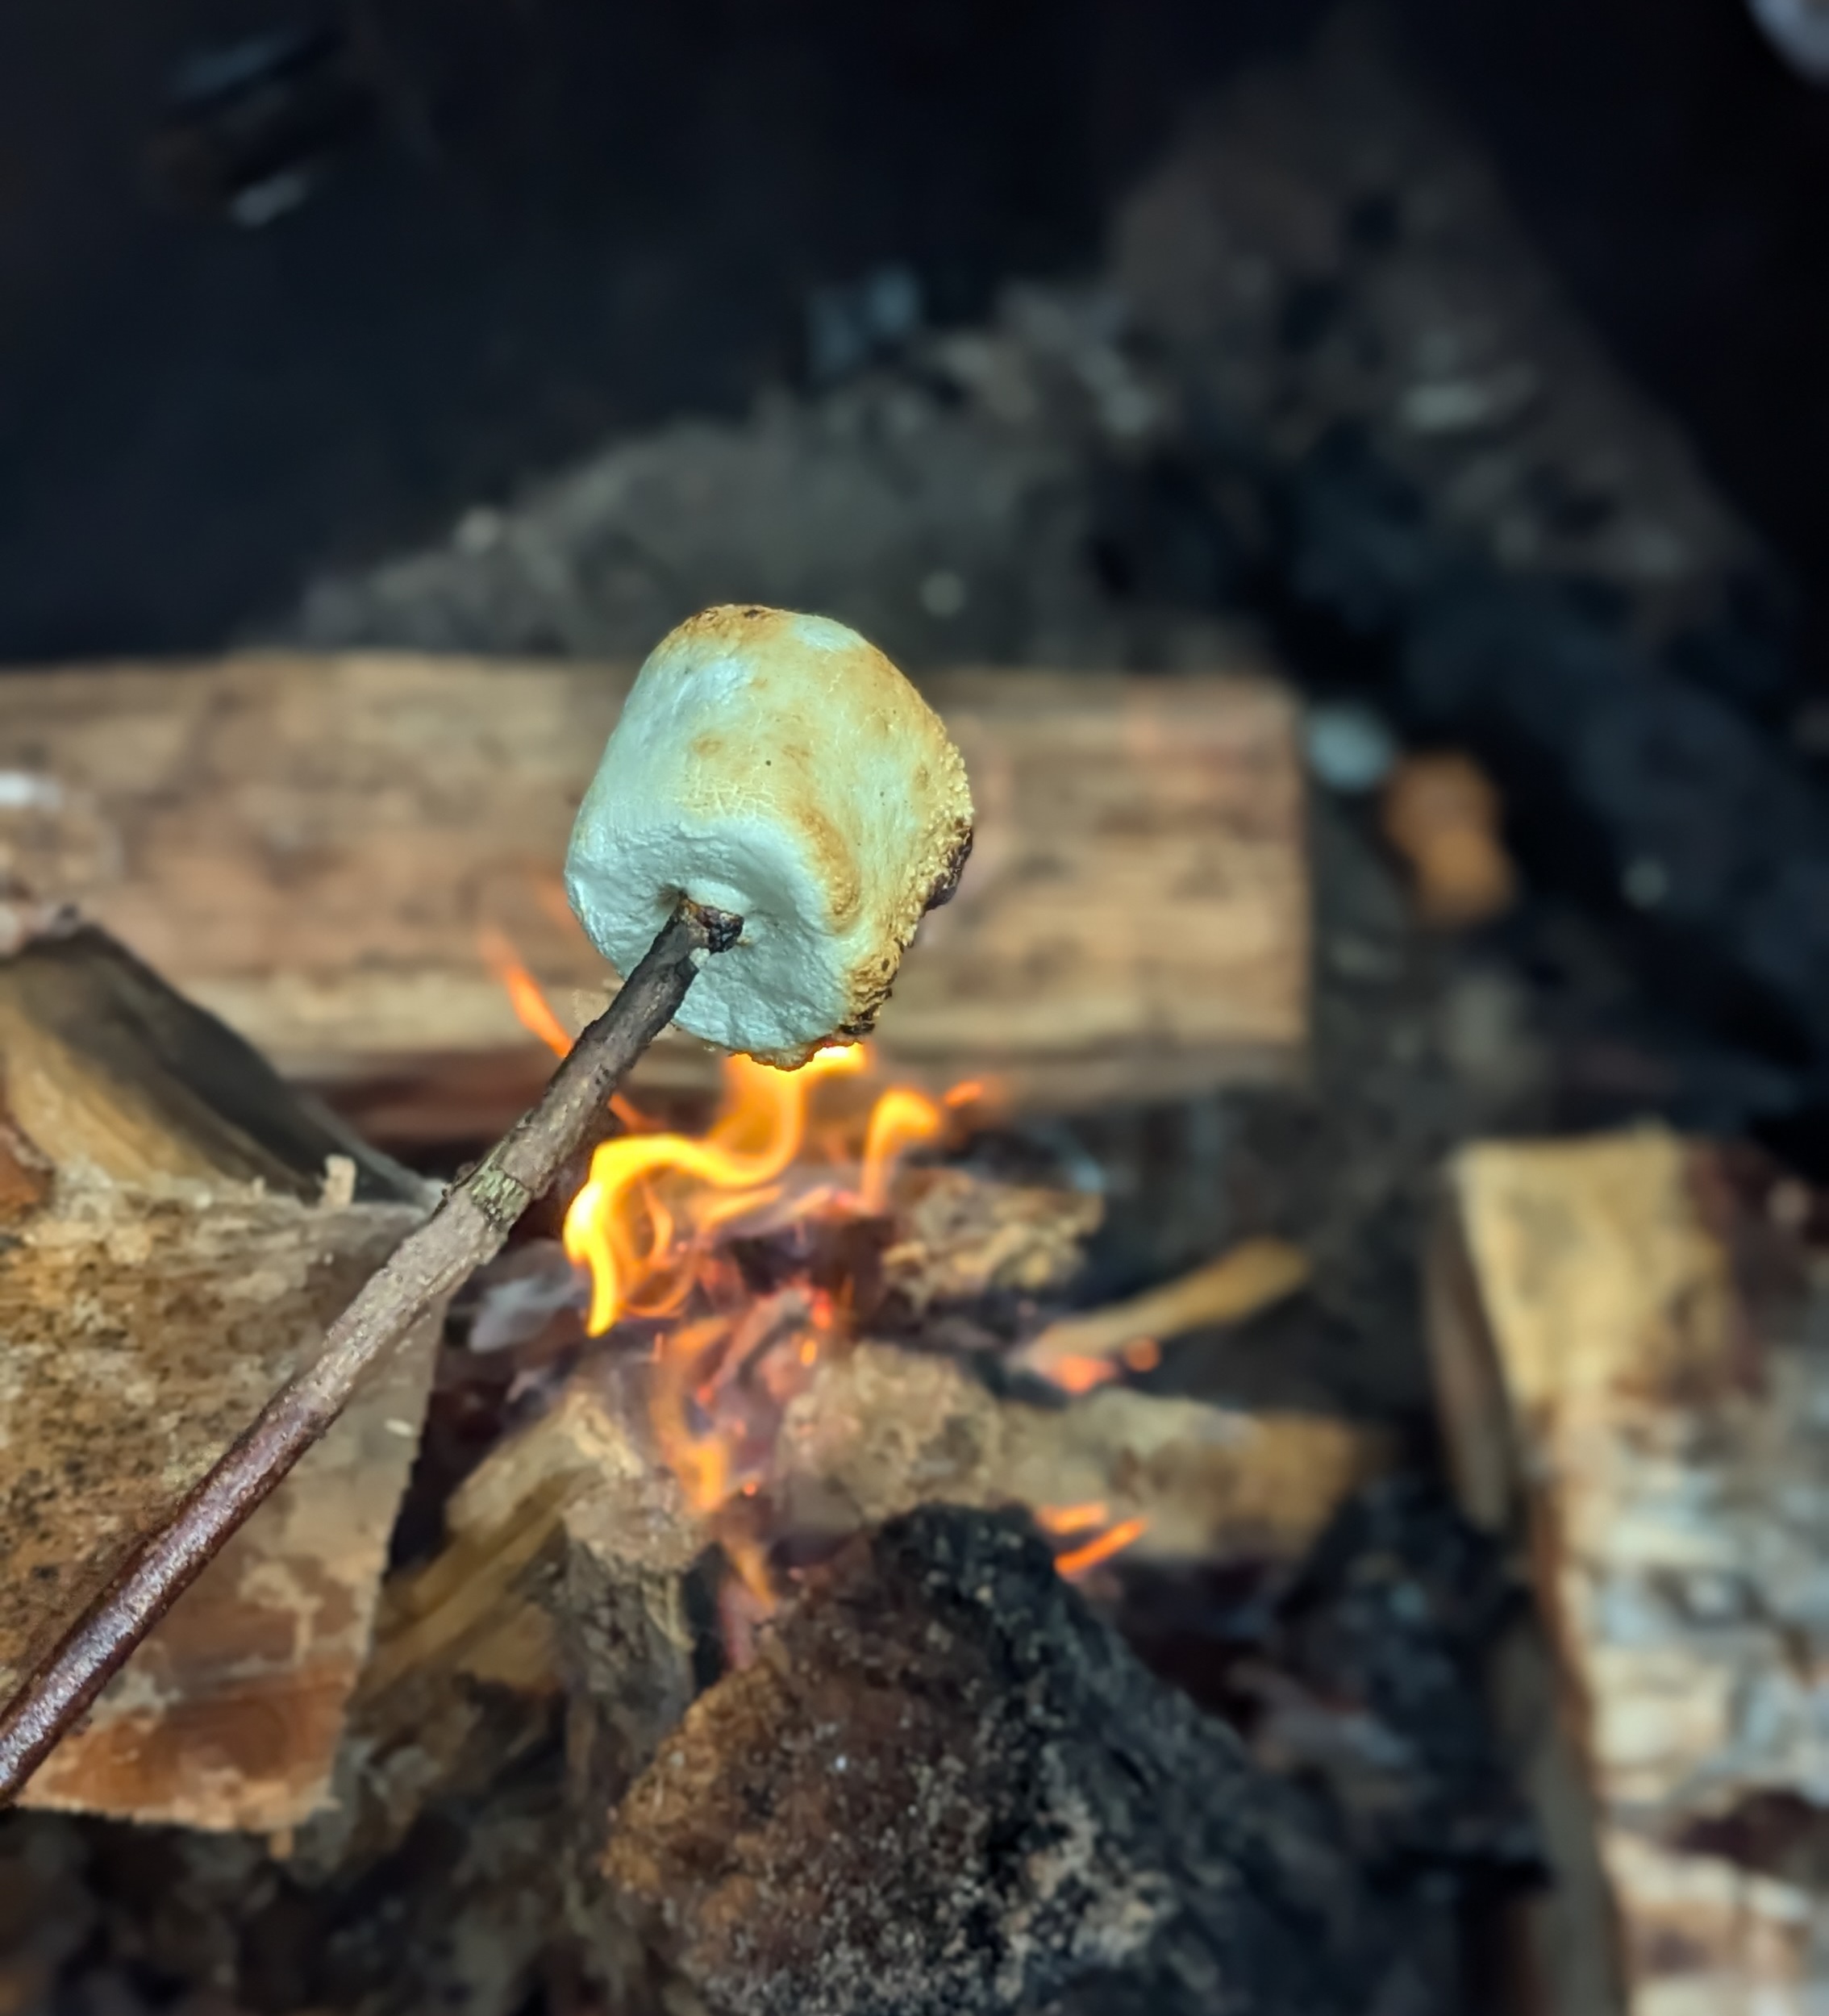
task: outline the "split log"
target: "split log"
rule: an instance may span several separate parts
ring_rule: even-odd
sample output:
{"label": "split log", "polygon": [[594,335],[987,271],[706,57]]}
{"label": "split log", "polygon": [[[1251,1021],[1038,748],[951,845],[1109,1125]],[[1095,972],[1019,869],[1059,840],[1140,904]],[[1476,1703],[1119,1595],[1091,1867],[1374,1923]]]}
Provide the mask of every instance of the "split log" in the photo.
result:
{"label": "split log", "polygon": [[[694,1644],[710,1621],[694,1577],[716,1537],[656,1459],[645,1428],[644,1362],[628,1358],[581,1368],[548,1410],[494,1449],[449,1502],[445,1548],[430,1563],[390,1583],[344,1758],[355,1776],[339,1794],[347,1834],[364,1799],[379,1802],[365,1827],[397,1839],[423,1796],[460,1772],[473,1709],[450,1706],[477,1684],[498,1684],[527,1702],[550,1697],[560,1685],[590,1709],[573,1731],[574,1761],[590,1779],[598,1814],[627,1789],[694,1695]],[[1201,1402],[1110,1389],[1061,1407],[1001,1400],[952,1359],[869,1343],[828,1364],[785,1414],[777,1443],[776,1521],[781,1533],[829,1544],[931,1502],[981,1508],[1103,1503],[1110,1520],[1145,1519],[1135,1557],[1171,1567],[1289,1567],[1298,1561],[1352,1490],[1388,1466],[1393,1452],[1376,1431],[1314,1417],[1243,1415]]]}
{"label": "split log", "polygon": [[[2,1698],[290,1373],[315,1352],[325,1327],[420,1215],[419,1185],[293,1094],[241,1040],[172,992],[98,930],[40,935],[0,964],[0,1091],[13,1165],[33,1178],[9,1207],[0,1258],[0,1659]],[[350,1692],[364,1663],[391,1527],[417,1443],[437,1333],[428,1324],[173,1611],[31,1783],[25,1802],[219,1828],[286,1829],[323,1796]]]}
{"label": "split log", "polygon": [[1064,1406],[1030,1405],[997,1397],[952,1360],[868,1343],[822,1368],[810,1391],[790,1404],[783,1422],[777,1464],[788,1526],[809,1533],[850,1533],[934,1502],[973,1507],[1102,1505],[1111,1522],[1146,1522],[1131,1552],[1139,1560],[1202,1567],[1294,1563],[1353,1490],[1390,1464],[1394,1452],[1377,1430],[1331,1418],[1290,1414],[1247,1414],[1199,1401],[1110,1387]]}
{"label": "split log", "polygon": [[349,1163],[352,1200],[419,1202],[426,1193],[416,1177],[374,1150],[332,1113],[288,1087],[260,1054],[214,1017],[190,1002],[102,929],[69,921],[35,931],[0,963],[0,1120],[14,1141],[14,1168],[36,1152],[40,1170],[84,1167],[120,1184],[140,1185],[169,1178],[260,1185],[278,1196],[316,1200],[332,1156]]}
{"label": "split log", "polygon": [[[617,669],[365,656],[322,659],[271,656],[173,669],[110,669],[9,676],[0,734],[0,865],[94,915],[294,1076],[333,1081],[360,1125],[384,1114],[394,1141],[492,1135],[547,1074],[477,949],[485,927],[510,939],[575,1027],[602,1004],[606,972],[566,913],[556,879],[573,813],[628,683]],[[1299,1068],[1306,1031],[1307,902],[1294,707],[1283,691],[1257,677],[1125,678],[957,673],[927,682],[967,758],[980,808],[977,852],[956,901],[927,924],[881,1027],[881,1050],[894,1071],[935,1083],[991,1072],[1016,1102],[1064,1106],[1121,1095],[1173,1097],[1232,1079],[1285,1076]],[[707,1056],[683,1039],[657,1048],[648,1082],[704,1083]]]}
{"label": "split log", "polygon": [[1121,1302],[1059,1319],[1027,1343],[1019,1362],[1044,1376],[1058,1376],[1074,1365],[1094,1368],[1122,1358],[1128,1349],[1210,1327],[1241,1322],[1306,1286],[1312,1270],[1302,1251],[1278,1239],[1256,1237],[1193,1272]]}
{"label": "split log", "polygon": [[857,1541],[765,1638],[759,1659],[704,1695],[616,1811],[603,1864],[620,1901],[710,2016],[969,2016],[1109,2005],[1173,2016],[1357,2010],[1370,2004],[1348,1867],[1286,1790],[1254,1770],[1231,1734],[1152,1677],[1056,1576],[1048,1550],[1018,1518],[930,1509]]}
{"label": "split log", "polygon": [[1805,2016],[1829,1997],[1829,1331],[1819,1209],[1798,1185],[1748,1177],[1729,1152],[1649,1130],[1573,1143],[1477,1147],[1459,1157],[1432,1268],[1431,1331],[1447,1437],[1467,1512],[1526,1547],[1547,1639],[1518,1636],[1502,1650],[1494,1677],[1500,1705],[1519,1743],[1558,1882],[1526,1923],[1527,1981],[1535,2007],[1569,2016],[1685,2016],[1706,2009]]}
{"label": "split log", "polygon": [[595,1787],[599,1813],[622,1793],[679,1718],[696,1690],[687,1582],[711,1539],[640,1434],[642,1403],[627,1368],[598,1365],[573,1378],[548,1411],[500,1443],[452,1495],[445,1510],[446,1543],[432,1559],[389,1581],[340,1768],[336,1813],[319,1822],[308,1841],[315,1857],[330,1864],[396,1846],[429,1797],[446,1793],[502,1739],[499,1725],[477,1750],[487,1706],[477,1690],[498,1689],[525,1709],[569,1696],[590,1712],[571,1731],[575,1776]]}

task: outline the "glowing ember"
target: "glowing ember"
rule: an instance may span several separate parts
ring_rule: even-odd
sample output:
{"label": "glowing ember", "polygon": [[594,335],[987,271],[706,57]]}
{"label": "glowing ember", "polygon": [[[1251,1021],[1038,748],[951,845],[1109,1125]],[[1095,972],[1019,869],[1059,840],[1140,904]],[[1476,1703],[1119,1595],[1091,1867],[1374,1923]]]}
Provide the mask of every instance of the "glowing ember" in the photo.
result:
{"label": "glowing ember", "polygon": [[1063,1577],[1072,1580],[1084,1575],[1135,1543],[1148,1528],[1148,1519],[1138,1515],[1124,1520],[1081,1546],[1056,1557],[1056,1568]]}
{"label": "glowing ember", "polygon": [[1034,1514],[1038,1525],[1053,1539],[1066,1540],[1084,1534],[1094,1536],[1056,1556],[1056,1571],[1069,1580],[1079,1577],[1134,1543],[1147,1529],[1148,1519],[1136,1516],[1111,1524],[1110,1507],[1103,1502],[1094,1501],[1078,1504],[1039,1506]]}
{"label": "glowing ember", "polygon": [[1044,1371],[1048,1381],[1074,1397],[1082,1395],[1119,1377],[1124,1368],[1119,1360],[1077,1354],[1065,1354],[1049,1360]]}

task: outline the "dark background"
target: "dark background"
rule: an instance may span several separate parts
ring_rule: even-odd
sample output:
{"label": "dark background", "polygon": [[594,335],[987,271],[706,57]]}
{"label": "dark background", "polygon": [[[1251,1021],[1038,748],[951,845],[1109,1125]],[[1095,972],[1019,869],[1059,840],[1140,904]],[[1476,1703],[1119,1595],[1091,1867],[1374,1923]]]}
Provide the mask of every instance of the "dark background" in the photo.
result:
{"label": "dark background", "polygon": [[[970,319],[1006,275],[1068,273],[1095,262],[1110,206],[1164,143],[1180,110],[1249,57],[1311,31],[1314,1],[962,0],[870,10],[824,0],[706,0],[654,9],[573,0],[373,0],[317,10],[256,0],[12,0],[0,19],[0,656],[13,660],[206,648],[290,605],[314,571],[373,559],[619,431],[677,411],[730,412],[799,368],[807,290],[892,259],[917,271],[937,318]],[[1404,0],[1394,17],[1418,64],[1489,153],[1520,215],[1618,356],[1687,422],[1713,475],[1810,588],[1821,580],[1829,523],[1814,505],[1829,435],[1829,298],[1820,250],[1829,221],[1829,99],[1789,73],[1734,0]],[[238,229],[168,165],[179,77],[199,56],[315,22],[341,37],[327,170],[307,202],[263,229]],[[1819,619],[1798,644],[1814,663]]]}

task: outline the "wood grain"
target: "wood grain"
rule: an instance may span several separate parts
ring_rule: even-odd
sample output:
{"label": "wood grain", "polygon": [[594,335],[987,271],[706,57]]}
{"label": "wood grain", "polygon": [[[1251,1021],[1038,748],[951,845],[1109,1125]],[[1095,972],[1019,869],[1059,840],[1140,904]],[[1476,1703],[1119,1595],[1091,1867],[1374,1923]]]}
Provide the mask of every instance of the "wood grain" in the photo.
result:
{"label": "wood grain", "polygon": [[[478,1134],[545,1073],[478,949],[485,928],[511,940],[575,1029],[602,1006],[610,977],[565,910],[558,877],[573,814],[627,688],[623,669],[350,654],[331,658],[256,655],[213,664],[86,669],[9,676],[0,725],[0,865],[47,895],[70,898],[294,1076],[374,1088],[403,1139],[439,1129],[439,1086]],[[978,848],[955,904],[928,919],[881,1027],[881,1048],[895,1069],[933,1081],[990,1069],[1018,1102],[1064,1106],[1122,1093],[1161,1096],[1299,1070],[1306,1037],[1309,926],[1294,703],[1274,683],[1248,675],[1144,679],[996,671],[949,674],[926,682],[966,755],[980,814]],[[706,1082],[709,1058],[678,1039],[657,1048],[649,1081]]]}
{"label": "wood grain", "polygon": [[[377,1201],[325,1202],[325,1158],[348,1148],[219,1025],[176,997],[98,932],[88,929],[0,960],[0,1077],[13,1112],[8,1130],[45,1181],[6,1218],[0,1253],[0,1699],[110,1577],[144,1531],[162,1518],[284,1378],[313,1359],[330,1320],[422,1214],[420,1203],[391,1199],[386,1165],[345,1168]],[[283,1828],[303,1818],[324,1792],[348,1695],[361,1669],[393,1521],[417,1444],[437,1327],[426,1325],[176,1608],[31,1785],[25,1802],[212,1827]]]}
{"label": "wood grain", "polygon": [[1448,1439],[1468,1512],[1527,1549],[1549,1655],[1514,1640],[1495,1679],[1519,1734],[1560,1881],[1526,1928],[1535,2006],[1561,2013],[1675,2016],[1719,2010],[1806,2016],[1829,1993],[1829,1284],[1822,1246],[1800,1234],[1801,1187],[1766,1180],[1750,1189],[1725,1152],[1650,1130],[1577,1143],[1477,1146],[1453,1165],[1449,1214],[1434,1261],[1431,1328]]}

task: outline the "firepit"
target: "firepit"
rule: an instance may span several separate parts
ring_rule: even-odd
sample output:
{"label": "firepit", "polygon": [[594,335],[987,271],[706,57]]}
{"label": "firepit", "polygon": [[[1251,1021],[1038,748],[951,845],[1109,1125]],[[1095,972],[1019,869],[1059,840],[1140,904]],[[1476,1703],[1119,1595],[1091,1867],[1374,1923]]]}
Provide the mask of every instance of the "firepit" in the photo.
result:
{"label": "firepit", "polygon": [[[1071,1282],[1100,1209],[1086,1193],[989,1177],[958,1159],[998,1093],[983,1081],[937,1098],[877,1080],[863,1048],[828,1050],[792,1076],[737,1059],[706,1126],[675,1132],[623,1100],[549,1239],[536,1227],[465,1291],[441,1359],[415,1494],[439,1537],[388,1581],[360,1680],[346,1664],[315,1724],[290,1726],[279,1760],[232,1740],[227,1716],[279,1713],[334,1649],[319,1618],[261,1669],[211,1639],[273,1572],[308,1577],[335,1528],[301,1524],[333,1476],[315,1457],[179,1606],[26,1795],[32,1804],[269,1830],[286,1880],[333,1895],[479,1797],[485,1811],[565,1720],[542,1906],[628,2007],[684,1981],[731,2008],[856,2007],[857,1982],[901,1956],[886,2007],[1014,2007],[1042,1985],[1110,1977],[1193,2010],[1214,1968],[1323,2009],[1344,2006],[1328,1972],[1364,1961],[1355,1870],[1326,1864],[1325,1827],[1148,1673],[1064,1589],[1116,1596],[1114,1568],[1134,1557],[1184,1591],[1217,1574],[1273,1593],[1355,1488],[1390,1462],[1389,1442],[1368,1428],[1138,1391],[1119,1355],[1060,1379],[983,1377]],[[773,1881],[831,1893],[833,1940],[810,1974],[786,1947],[739,1991],[728,1970],[786,1906],[758,1899],[749,1928],[732,1922],[727,1891],[661,1875],[681,1849],[646,1842],[663,1786],[667,1827],[723,1827],[695,1799],[779,1801],[720,1766],[679,1764],[701,1740],[794,1755],[808,1732],[865,1718],[843,1741],[876,1847],[831,1860],[839,1818],[806,1810],[765,1851]],[[395,1378],[365,1436],[335,1433],[367,1495],[348,1506],[365,1553],[347,1556],[360,1615],[374,1603],[382,1539],[403,1480],[397,1455],[428,1389]],[[28,943],[9,971],[76,964],[91,992],[131,973],[143,1028],[186,1018],[190,1061],[233,1041],[94,934]],[[52,1268],[96,1210],[52,1141],[15,1293]],[[965,1885],[938,1918],[894,1877],[916,1846],[889,1823],[907,1772],[930,1787],[921,1853]],[[164,1211],[203,1266],[232,1206],[228,1175],[160,1202],[110,1190],[109,1213]],[[1147,1752],[1162,1785],[1211,1776],[1177,1819],[1094,1789]],[[482,1410],[496,1422],[481,1453],[452,1468],[438,1424]],[[114,1056],[115,1080],[159,1086],[165,1053],[141,1037]],[[523,1017],[560,1045],[557,1012],[497,948]],[[64,1606],[94,1581],[144,1510],[116,1513]],[[958,1961],[947,1911],[978,1922],[994,1894],[1002,1927]],[[91,1406],[115,1464],[131,1462],[135,1414]],[[942,1624],[961,1602],[980,1608],[994,1637],[975,1646]],[[155,1335],[134,1337],[140,1381],[169,1379]],[[65,1502],[51,1495],[39,1556],[55,1569]],[[824,1704],[765,1693],[799,1663]],[[881,1631],[859,1620],[858,1603],[888,1605]],[[290,1095],[262,1076],[280,1121]],[[831,1889],[844,1864],[864,1887]]]}
{"label": "firepit", "polygon": [[[376,135],[189,239],[213,314],[144,333],[160,406],[137,435],[83,343],[16,457],[22,647],[150,650],[209,578],[225,656],[50,667],[0,681],[0,1693],[10,1693],[280,1388],[313,1396],[278,1454],[340,1412],[91,1706],[69,1688],[0,1778],[40,1757],[25,1805],[0,1815],[0,2016],[1804,2016],[1821,1993],[1823,710],[1810,698],[1808,597],[1765,542],[1818,537],[1800,503],[1817,378],[1813,91],[1761,36],[1757,9],[1343,7],[846,21],[829,72],[819,10],[725,27],[721,57],[657,15],[632,37],[559,6],[409,25],[397,6],[198,56],[270,136],[330,48]],[[403,170],[514,251],[360,340],[337,289],[402,214],[363,179]],[[915,680],[887,674],[877,785],[849,794],[834,746],[865,731],[797,656],[775,738],[767,640],[887,666],[816,608],[882,640]],[[131,504],[185,414],[189,472],[231,473],[236,538],[185,502],[161,539]],[[255,481],[268,355],[306,433],[315,372],[337,426]],[[414,1273],[431,1223],[468,1229],[340,1358],[351,1299]],[[582,258],[607,147],[678,165],[618,183],[614,242]],[[994,156],[1066,239],[960,196]],[[68,511],[66,424],[110,445],[106,489]],[[625,967],[669,933],[660,986],[613,1007],[602,951]],[[563,443],[502,409],[517,341]],[[698,644],[746,639],[763,692],[706,680]],[[198,1562],[283,1466],[236,1468]],[[128,238],[28,232],[48,275]],[[665,694],[631,661],[695,608]],[[268,275],[284,332],[252,340],[235,289]],[[644,237],[645,192],[728,190]],[[443,151],[485,101],[514,100],[479,153]],[[919,169],[873,223],[883,161],[914,142]],[[678,414],[715,349],[717,414]]]}

